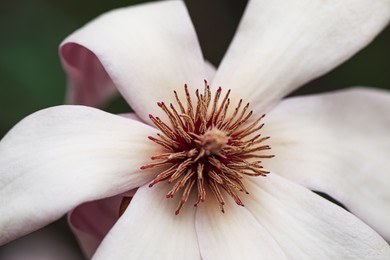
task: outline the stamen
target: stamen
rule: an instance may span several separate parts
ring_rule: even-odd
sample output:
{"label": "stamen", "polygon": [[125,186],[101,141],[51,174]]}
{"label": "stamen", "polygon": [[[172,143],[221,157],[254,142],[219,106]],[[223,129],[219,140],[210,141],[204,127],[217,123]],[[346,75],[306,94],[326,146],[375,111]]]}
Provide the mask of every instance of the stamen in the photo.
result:
{"label": "stamen", "polygon": [[152,168],[164,168],[148,186],[152,187],[159,182],[166,181],[172,185],[165,197],[172,198],[182,189],[182,195],[175,212],[176,216],[187,201],[192,191],[197,192],[195,207],[206,200],[206,191],[211,191],[218,203],[220,210],[224,212],[225,194],[229,195],[238,205],[244,206],[238,194],[240,192],[250,194],[245,187],[243,179],[247,176],[251,177],[258,176],[266,176],[269,172],[264,170],[257,158],[271,158],[275,156],[263,152],[271,149],[269,145],[263,143],[271,137],[263,137],[259,132],[265,124],[259,124],[265,115],[264,114],[251,123],[247,123],[253,114],[253,110],[248,112],[249,102],[242,108],[243,99],[239,101],[233,112],[229,113],[231,91],[229,89],[221,100],[222,87],[216,90],[213,100],[209,85],[205,82],[203,94],[196,90],[195,95],[196,106],[194,107],[187,85],[184,86],[185,98],[184,103],[180,99],[178,93],[174,91],[177,107],[172,104],[167,105],[163,102],[157,103],[169,120],[170,126],[157,117],[150,115],[150,119],[162,134],[157,134],[158,138],[148,137],[152,141],[163,147],[164,152],[150,157],[154,162],[141,166],[142,170]]}

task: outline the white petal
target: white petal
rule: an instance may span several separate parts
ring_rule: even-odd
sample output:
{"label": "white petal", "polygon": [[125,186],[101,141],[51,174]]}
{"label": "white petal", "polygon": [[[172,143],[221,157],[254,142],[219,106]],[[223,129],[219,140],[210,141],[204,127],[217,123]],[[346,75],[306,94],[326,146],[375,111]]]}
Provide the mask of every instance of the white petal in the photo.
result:
{"label": "white petal", "polygon": [[123,113],[121,114],[117,114],[120,116],[131,119],[141,122],[143,121],[136,115],[138,114],[132,113]]}
{"label": "white petal", "polygon": [[272,1],[264,0],[251,0],[248,5],[236,35],[230,47],[219,68],[213,84],[214,87],[222,86],[228,89],[238,89],[240,94],[236,97],[253,104],[261,111],[265,112],[277,101],[301,85],[329,71],[346,60],[370,42],[389,21],[390,13],[390,0],[346,0],[342,1],[334,0],[325,1],[321,0],[294,0],[290,1],[276,0]]}
{"label": "white petal", "polygon": [[24,119],[7,134],[0,143],[0,227],[1,231],[0,244],[37,229],[60,217],[75,206],[83,202],[110,196],[130,190],[147,182],[156,174],[152,171],[142,171],[138,168],[148,162],[151,155],[162,152],[146,136],[154,134],[155,129],[137,121],[109,114],[93,108],[78,106],[60,106],[40,111]]}
{"label": "white petal", "polygon": [[265,120],[264,133],[271,136],[270,143],[272,151],[277,156],[270,160],[263,160],[267,168],[280,174],[313,190],[325,192],[342,203],[352,212],[374,228],[390,242],[390,165],[388,156],[390,152],[390,93],[384,91],[364,89],[352,89],[332,93],[287,99],[271,112]]}
{"label": "white petal", "polygon": [[168,186],[164,184],[158,184],[150,188],[147,186],[141,187],[136,193],[126,211],[106,236],[93,258],[94,259],[196,259],[200,259],[200,256],[195,229],[195,222],[194,218],[195,212],[193,205],[185,205],[178,216],[174,214],[177,203],[179,198],[169,199],[165,197],[169,190]]}
{"label": "white petal", "polygon": [[84,48],[96,55],[116,86],[131,106],[143,120],[149,122],[148,114],[154,111],[160,111],[155,103],[161,101],[170,102],[174,101],[173,89],[182,89],[186,82],[191,88],[199,87],[203,89],[203,81],[205,77],[205,69],[204,62],[195,32],[186,9],[182,1],[163,1],[155,3],[149,3],[132,7],[118,9],[107,13],[97,18],[67,38],[62,44],[61,51],[66,62],[71,62],[74,67],[78,68],[79,73],[89,75],[94,72],[92,68],[82,69],[84,60],[73,58],[80,50],[80,48]]}
{"label": "white petal", "polygon": [[29,235],[14,241],[4,246],[0,247],[0,259],[5,260],[53,260],[51,259],[60,260],[82,260],[83,258],[77,246],[70,236],[70,232],[64,232],[64,228],[60,222],[48,226]]}
{"label": "white petal", "polygon": [[251,178],[247,183],[248,190],[251,194],[243,197],[244,202],[249,211],[253,213],[255,217],[270,233],[284,251],[289,259],[390,259],[390,247],[377,233],[354,216],[340,207],[331,203],[310,191],[279,176],[271,173],[266,178]]}
{"label": "white petal", "polygon": [[205,63],[205,67],[207,79],[208,83],[212,82],[213,79],[216,73],[216,69],[214,65],[208,61],[206,59]]}
{"label": "white petal", "polygon": [[222,259],[287,259],[284,253],[268,231],[261,225],[257,221],[247,209],[234,204],[231,199],[227,196],[224,214],[219,209],[218,204],[210,193],[205,203],[199,205],[196,214],[196,227],[202,259],[207,260]]}

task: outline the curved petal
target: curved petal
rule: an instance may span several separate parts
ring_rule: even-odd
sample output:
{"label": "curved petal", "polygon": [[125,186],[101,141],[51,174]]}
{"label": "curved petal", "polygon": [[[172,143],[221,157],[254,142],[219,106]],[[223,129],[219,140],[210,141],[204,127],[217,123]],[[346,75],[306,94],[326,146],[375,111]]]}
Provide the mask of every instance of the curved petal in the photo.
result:
{"label": "curved petal", "polygon": [[270,160],[263,160],[266,168],[303,185],[313,190],[325,192],[343,204],[353,213],[370,225],[390,242],[390,165],[389,161],[390,147],[390,96],[389,92],[371,89],[352,89],[326,94],[292,98],[283,101],[276,109],[271,112],[265,120],[264,133],[272,137],[269,142],[276,157]]}
{"label": "curved petal", "polygon": [[93,258],[94,259],[200,259],[199,251],[194,224],[194,219],[195,211],[193,207],[184,207],[178,216],[174,214],[179,198],[167,199],[165,196],[170,189],[166,184],[162,183],[151,188],[144,186],[139,188],[132,200],[126,211],[106,236]]}
{"label": "curved petal", "polygon": [[67,44],[69,45],[62,46],[60,50],[60,56],[64,69],[68,76],[68,83],[66,103],[70,104],[83,105],[95,107],[101,107],[108,103],[118,92],[114,84],[95,54],[89,50],[82,47],[82,46],[75,44]]}
{"label": "curved petal", "polygon": [[154,134],[155,129],[137,121],[109,114],[93,108],[78,106],[61,106],[42,110],[29,116],[16,125],[3,139],[0,143],[0,226],[1,233],[0,244],[37,229],[60,217],[68,211],[83,202],[94,200],[115,195],[139,186],[151,180],[156,174],[152,171],[143,172],[138,168],[148,162],[151,155],[161,152],[160,148],[147,139],[148,135]]}
{"label": "curved petal", "polygon": [[248,191],[252,194],[242,197],[248,210],[252,212],[254,216],[269,232],[284,251],[289,259],[390,259],[390,246],[376,232],[350,213],[301,186],[287,180],[280,176],[271,173],[265,178],[250,178],[247,183]]}
{"label": "curved petal", "polygon": [[99,200],[85,203],[77,207],[68,214],[68,222],[80,245],[87,259],[91,259],[101,241],[119,218],[119,210],[123,196],[118,195],[113,197],[106,198]]}
{"label": "curved petal", "polygon": [[188,14],[182,1],[162,1],[155,3],[149,3],[132,7],[118,9],[107,13],[97,18],[71,35],[62,43],[61,52],[65,62],[69,63],[86,78],[90,77],[90,68],[83,70],[84,59],[73,58],[79,52],[92,52],[97,57],[116,86],[134,110],[145,122],[149,122],[148,114],[152,112],[160,111],[156,104],[157,101],[164,101],[168,103],[174,100],[173,89],[181,89],[186,82],[191,88],[202,87],[205,76],[205,65],[195,32]]}
{"label": "curved petal", "polygon": [[222,259],[288,259],[284,253],[268,231],[261,225],[257,221],[247,209],[235,205],[230,198],[226,200],[225,213],[221,212],[215,199],[209,196],[204,204],[199,205],[196,214],[196,227],[202,259],[207,260]]}
{"label": "curved petal", "polygon": [[82,260],[84,259],[82,255],[74,241],[72,241],[70,232],[64,232],[64,228],[58,223],[53,223],[53,224],[26,236],[1,247],[0,248],[0,259],[5,260],[48,260],[52,259],[61,260]]}
{"label": "curved petal", "polygon": [[301,85],[329,71],[343,62],[369,43],[389,21],[390,13],[390,0],[347,0],[343,1],[301,0],[286,1],[280,0],[250,0],[235,37],[222,62],[212,85],[216,87],[220,86],[233,89],[239,89],[240,93],[238,97],[257,106],[257,110],[265,112],[280,99]]}

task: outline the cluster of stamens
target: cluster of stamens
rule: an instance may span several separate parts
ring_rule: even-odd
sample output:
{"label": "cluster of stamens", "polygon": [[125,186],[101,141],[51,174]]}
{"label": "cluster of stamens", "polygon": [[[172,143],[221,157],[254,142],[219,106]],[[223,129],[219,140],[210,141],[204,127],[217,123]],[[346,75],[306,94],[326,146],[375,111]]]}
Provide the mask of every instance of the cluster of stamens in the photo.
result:
{"label": "cluster of stamens", "polygon": [[218,202],[220,209],[224,212],[225,199],[223,195],[223,190],[232,197],[237,204],[243,206],[242,202],[237,193],[242,192],[249,194],[242,180],[244,176],[266,176],[269,172],[264,170],[259,159],[264,158],[270,158],[274,156],[260,153],[271,148],[263,142],[271,137],[263,137],[258,132],[265,124],[258,124],[265,115],[261,116],[254,121],[249,120],[254,112],[248,111],[249,103],[242,107],[242,100],[239,101],[234,111],[229,113],[230,99],[230,89],[221,100],[222,88],[218,88],[213,99],[210,88],[205,81],[204,93],[200,94],[196,89],[196,104],[194,108],[187,86],[185,85],[186,107],[180,99],[176,91],[174,91],[178,109],[172,104],[168,106],[163,102],[159,102],[158,106],[163,110],[169,119],[170,125],[162,121],[159,117],[149,116],[153,123],[162,132],[157,134],[158,138],[150,136],[148,138],[163,147],[166,152],[151,157],[155,162],[142,166],[141,169],[163,167],[163,171],[148,185],[152,187],[159,182],[166,181],[173,184],[171,190],[166,194],[166,198],[172,198],[182,189],[182,197],[175,212],[176,216],[188,199],[192,190],[197,190],[197,199],[194,206],[206,200],[206,190],[211,191]]}

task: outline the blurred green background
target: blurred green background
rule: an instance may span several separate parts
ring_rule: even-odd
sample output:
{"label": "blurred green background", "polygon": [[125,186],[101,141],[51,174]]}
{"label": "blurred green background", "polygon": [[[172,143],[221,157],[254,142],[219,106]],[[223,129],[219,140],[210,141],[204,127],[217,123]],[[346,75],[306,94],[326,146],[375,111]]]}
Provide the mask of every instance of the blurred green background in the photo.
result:
{"label": "blurred green background", "polygon": [[[66,78],[62,70],[58,56],[58,45],[69,34],[99,14],[111,9],[136,3],[142,2],[142,0],[126,1],[122,0],[108,1],[42,0],[31,1],[23,0],[2,0],[0,7],[0,79],[1,83],[0,102],[0,137],[4,135],[11,127],[24,117],[37,110],[47,107],[63,103],[66,83]],[[312,93],[355,85],[365,85],[385,88],[390,86],[390,78],[389,74],[390,62],[389,55],[390,31],[388,28],[368,47],[353,58],[329,74],[315,81],[300,89],[296,94]],[[216,65],[219,63],[232,37],[241,15],[245,7],[246,1],[226,0],[190,0],[186,2],[195,25],[206,58]],[[114,112],[125,112],[129,110],[123,100],[117,100],[104,109]]]}
{"label": "blurred green background", "polygon": [[[0,4],[0,91],[0,138],[14,125],[20,120],[33,112],[46,107],[62,104],[64,100],[66,77],[62,70],[58,56],[58,45],[68,35],[91,19],[104,12],[111,9],[136,3],[143,2],[142,0],[85,1],[67,0],[38,0],[34,1],[22,0],[2,0]],[[390,89],[390,78],[389,74],[390,62],[389,56],[390,36],[390,31],[388,28],[370,45],[347,62],[332,72],[306,85],[293,94],[301,94],[314,93],[357,85],[373,86]],[[215,65],[219,63],[233,35],[247,1],[227,0],[186,0],[200,40],[205,57]],[[124,101],[119,98],[104,109],[116,113],[125,112],[130,110]],[[60,230],[65,240],[73,240],[64,221],[53,223],[49,228]],[[10,244],[7,248],[17,248],[17,241]]]}

